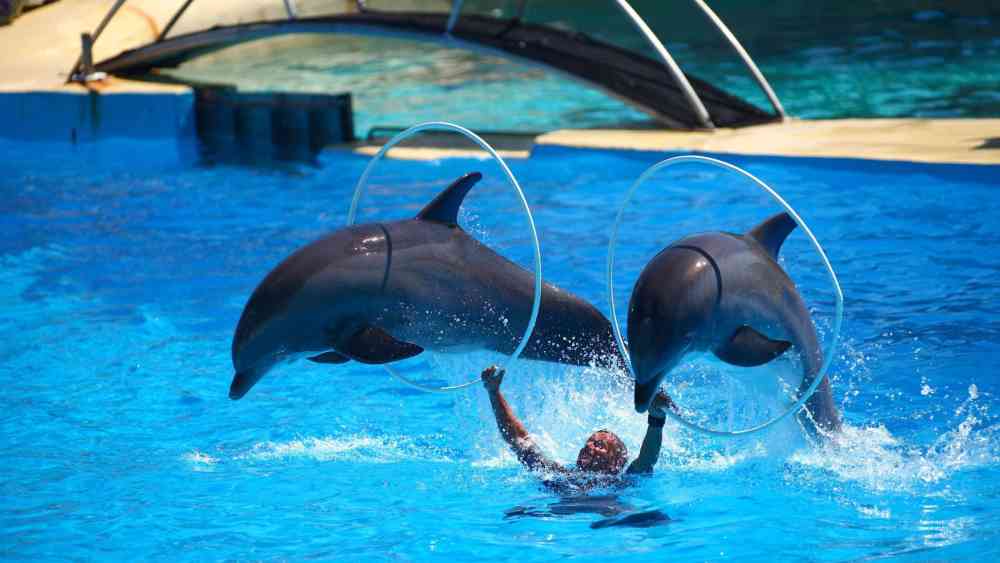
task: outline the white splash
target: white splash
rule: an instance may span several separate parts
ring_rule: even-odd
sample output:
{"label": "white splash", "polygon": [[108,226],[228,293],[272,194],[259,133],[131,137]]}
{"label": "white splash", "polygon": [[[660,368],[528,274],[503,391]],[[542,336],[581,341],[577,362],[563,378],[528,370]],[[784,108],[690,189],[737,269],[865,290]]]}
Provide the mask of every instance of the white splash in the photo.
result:
{"label": "white splash", "polygon": [[374,464],[393,463],[408,460],[447,462],[453,461],[442,453],[432,448],[419,445],[412,437],[376,437],[361,435],[310,437],[282,442],[262,442],[254,445],[249,452],[237,456],[237,459],[272,460],[301,457],[310,458],[320,461],[351,461],[357,463],[370,463]]}
{"label": "white splash", "polygon": [[867,489],[875,491],[911,492],[922,486],[933,485],[947,479],[956,471],[995,463],[999,460],[996,435],[1000,425],[982,427],[981,423],[986,417],[986,406],[974,403],[978,395],[970,390],[970,398],[956,409],[956,415],[965,415],[953,430],[946,431],[929,446],[916,446],[905,443],[894,436],[882,425],[866,427],[844,426],[842,432],[821,446],[796,452],[789,460],[805,468],[829,471],[841,480],[855,482]]}
{"label": "white splash", "polygon": [[197,450],[192,451],[184,454],[182,457],[184,461],[192,465],[192,470],[199,472],[211,472],[215,470],[215,468],[219,461],[217,458]]}
{"label": "white splash", "polygon": [[891,519],[891,510],[887,509],[882,509],[877,506],[871,505],[859,505],[857,508],[858,512],[863,516],[871,518],[886,519]]}

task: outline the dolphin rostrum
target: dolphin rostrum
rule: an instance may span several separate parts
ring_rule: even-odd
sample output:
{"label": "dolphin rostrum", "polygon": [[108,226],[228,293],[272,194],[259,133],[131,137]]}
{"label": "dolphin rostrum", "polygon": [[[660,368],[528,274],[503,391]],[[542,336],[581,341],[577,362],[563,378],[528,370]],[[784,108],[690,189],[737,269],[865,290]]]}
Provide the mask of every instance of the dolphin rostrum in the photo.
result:
{"label": "dolphin rostrum", "polygon": [[[730,364],[747,367],[761,365],[781,355],[792,345],[798,350],[805,373],[798,392],[806,391],[820,371],[823,357],[811,317],[793,282],[777,262],[779,248],[796,224],[788,214],[780,213],[763,222],[745,235],[715,232],[694,235],[677,241],[663,250],[648,263],[637,280],[630,299],[627,330],[630,357],[636,379],[635,408],[640,413],[647,409],[662,379],[688,351],[713,351],[718,358]],[[839,415],[833,401],[828,378],[824,379],[805,405],[811,417],[803,416],[802,420],[810,430],[834,430],[840,427]]]}
{"label": "dolphin rostrum", "polygon": [[[230,398],[239,399],[276,364],[305,356],[316,362],[337,364],[352,360],[369,364],[382,364],[415,356],[426,349],[438,350],[483,348],[507,354],[514,352],[529,321],[534,295],[534,275],[486,247],[458,226],[457,214],[467,192],[482,176],[476,171],[459,178],[432,201],[412,220],[357,225],[341,229],[294,252],[266,276],[251,296],[241,316],[231,345],[235,374],[230,389]],[[535,328],[522,357],[578,365],[623,366],[608,320],[591,304],[551,284],[543,283],[540,309]]]}

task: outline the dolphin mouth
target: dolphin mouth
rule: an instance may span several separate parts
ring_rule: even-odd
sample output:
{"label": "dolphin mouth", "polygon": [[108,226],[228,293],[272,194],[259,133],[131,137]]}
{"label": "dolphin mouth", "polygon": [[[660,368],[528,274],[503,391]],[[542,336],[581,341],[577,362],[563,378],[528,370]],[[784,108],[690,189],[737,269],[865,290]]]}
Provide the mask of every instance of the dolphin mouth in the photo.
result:
{"label": "dolphin mouth", "polygon": [[263,376],[263,372],[256,370],[247,370],[235,374],[230,386],[229,397],[232,400],[237,400],[243,397]]}
{"label": "dolphin mouth", "polygon": [[634,399],[634,404],[636,412],[641,413],[645,413],[648,409],[659,387],[660,378],[656,377],[642,384],[637,383],[635,388]]}

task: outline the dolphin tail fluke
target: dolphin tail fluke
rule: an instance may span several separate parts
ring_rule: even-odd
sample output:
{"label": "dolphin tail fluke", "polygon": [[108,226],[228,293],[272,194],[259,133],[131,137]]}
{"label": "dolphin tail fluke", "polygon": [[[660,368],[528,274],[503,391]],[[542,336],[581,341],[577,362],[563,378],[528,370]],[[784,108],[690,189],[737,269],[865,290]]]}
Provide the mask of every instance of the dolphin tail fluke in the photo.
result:
{"label": "dolphin tail fluke", "polygon": [[348,340],[345,347],[340,351],[347,357],[366,364],[382,364],[413,357],[423,352],[423,348],[415,344],[398,340],[393,337],[381,328],[369,325],[354,333]]}
{"label": "dolphin tail fluke", "polygon": [[728,341],[716,348],[714,352],[717,357],[727,363],[743,367],[754,367],[767,363],[783,354],[792,344],[787,341],[770,339],[759,332],[748,326],[741,326]]}

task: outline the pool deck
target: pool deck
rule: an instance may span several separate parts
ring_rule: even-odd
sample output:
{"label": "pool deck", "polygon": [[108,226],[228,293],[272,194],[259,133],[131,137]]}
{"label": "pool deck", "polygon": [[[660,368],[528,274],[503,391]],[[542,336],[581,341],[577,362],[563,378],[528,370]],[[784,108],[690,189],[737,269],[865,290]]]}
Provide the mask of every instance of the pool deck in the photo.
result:
{"label": "pool deck", "polygon": [[[80,140],[79,131],[89,131],[84,140],[127,135],[129,129],[150,128],[137,136],[176,135],[191,131],[192,90],[183,86],[139,82],[112,78],[85,86],[64,83],[68,72],[80,49],[80,32],[94,30],[112,3],[108,0],[63,0],[26,13],[11,25],[0,28],[0,107],[7,107],[8,124],[0,136]],[[517,137],[499,151],[509,158],[526,158],[533,147],[550,145],[648,151],[876,159],[937,163],[1000,164],[1000,119],[916,119],[793,120],[748,128],[707,131],[626,130],[559,130],[531,138]],[[177,5],[153,0],[129,0],[95,45],[95,59],[99,60],[156,39]],[[235,12],[231,3],[199,3],[181,21],[176,32],[210,27],[213,23],[276,17],[283,13],[283,3],[272,0],[244,0]],[[448,147],[438,141],[427,147],[402,147],[391,152],[395,158],[430,159],[471,154],[464,140]],[[363,143],[350,148],[361,153],[372,153],[378,143]],[[131,120],[138,108],[145,108],[146,119]],[[217,10],[226,10],[224,18]]]}
{"label": "pool deck", "polygon": [[539,144],[553,144],[582,147],[620,148],[642,150],[656,150],[812,157],[856,158],[924,162],[977,164],[1000,164],[1000,119],[839,119],[835,120],[790,120],[786,122],[739,129],[724,129],[711,132],[633,131],[559,131],[543,135],[538,140]]}
{"label": "pool deck", "polygon": [[[977,164],[1000,164],[1000,119],[868,119],[794,120],[740,129],[721,129],[713,131],[630,130],[620,129],[559,130],[539,135],[533,140],[532,147],[551,145],[599,149],[832,158],[853,158],[934,163]],[[456,138],[456,146],[442,148],[439,142],[430,146],[393,149],[391,153],[396,158],[422,160],[481,154],[478,150],[461,150],[469,142]],[[496,146],[502,156],[515,158],[528,156],[530,149],[523,146],[523,139],[511,148]],[[368,145],[354,150],[368,154],[374,152],[373,146]]]}

